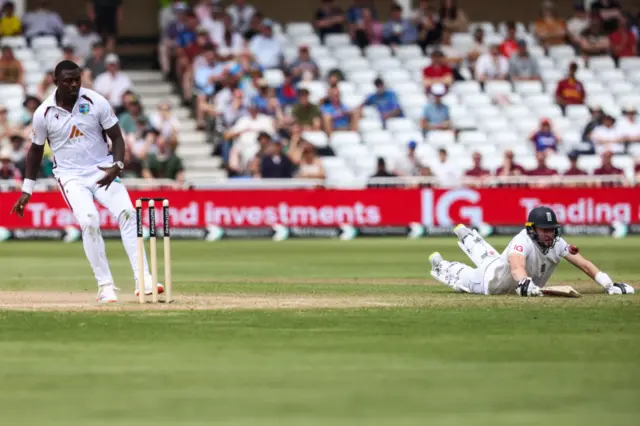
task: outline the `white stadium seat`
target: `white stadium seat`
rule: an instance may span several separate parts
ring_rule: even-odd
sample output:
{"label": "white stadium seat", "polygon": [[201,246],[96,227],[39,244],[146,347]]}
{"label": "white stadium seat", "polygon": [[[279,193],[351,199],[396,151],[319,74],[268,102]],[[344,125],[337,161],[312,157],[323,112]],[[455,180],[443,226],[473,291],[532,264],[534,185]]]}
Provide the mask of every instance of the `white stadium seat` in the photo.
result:
{"label": "white stadium seat", "polygon": [[411,131],[416,130],[416,126],[414,122],[407,118],[391,118],[387,120],[386,126],[388,130],[396,132],[399,131]]}
{"label": "white stadium seat", "polygon": [[458,136],[458,142],[465,145],[470,145],[483,144],[488,142],[487,136],[484,132],[478,131],[461,131]]}
{"label": "white stadium seat", "polygon": [[481,93],[481,88],[479,82],[475,81],[463,81],[461,82],[456,82],[451,86],[450,91],[458,95],[462,95],[477,94]]}
{"label": "white stadium seat", "polygon": [[360,133],[353,131],[336,131],[331,134],[330,141],[330,146],[335,147],[345,145],[349,145],[360,144],[361,140]]}
{"label": "white stadium seat", "polygon": [[349,46],[351,43],[351,37],[347,34],[327,34],[325,37],[325,45],[331,48],[335,48],[343,46]]}
{"label": "white stadium seat", "polygon": [[485,84],[484,90],[488,95],[493,96],[491,95],[510,93],[513,91],[513,87],[511,83],[507,81],[490,81]]}
{"label": "white stadium seat", "polygon": [[449,145],[455,143],[455,136],[454,132],[445,130],[433,130],[428,132],[425,140],[432,145],[442,146]]}
{"label": "white stadium seat", "polygon": [[374,131],[383,130],[383,124],[380,118],[362,118],[358,124],[359,131],[363,133],[369,133]]}
{"label": "white stadium seat", "polygon": [[385,144],[389,143],[393,141],[393,137],[391,132],[384,130],[375,131],[367,132],[363,134],[363,142],[367,145],[374,145]]}
{"label": "white stadium seat", "polygon": [[324,132],[320,131],[303,131],[301,137],[306,140],[315,146],[319,148],[328,146],[328,137]]}

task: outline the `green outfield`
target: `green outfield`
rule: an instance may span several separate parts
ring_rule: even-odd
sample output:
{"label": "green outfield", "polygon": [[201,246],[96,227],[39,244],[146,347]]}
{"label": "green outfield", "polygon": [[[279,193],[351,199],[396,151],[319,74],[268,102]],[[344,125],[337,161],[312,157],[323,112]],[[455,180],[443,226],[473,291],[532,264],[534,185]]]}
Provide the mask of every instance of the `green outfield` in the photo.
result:
{"label": "green outfield", "polygon": [[[95,307],[95,285],[81,244],[30,242],[0,244],[0,419],[6,425],[357,425],[635,425],[640,415],[640,296],[607,297],[569,265],[559,267],[553,284],[570,283],[586,294],[580,299],[485,297],[453,294],[429,278],[427,256],[438,249],[446,259],[468,261],[452,239],[364,239],[346,242],[325,240],[191,242],[175,241],[172,245],[175,304],[140,308],[133,297],[132,273],[120,242],[108,242],[108,256],[124,301],[116,307]],[[570,241],[612,277],[640,287],[640,237],[621,240],[573,237]],[[495,238],[489,241],[501,251],[507,240]]]}

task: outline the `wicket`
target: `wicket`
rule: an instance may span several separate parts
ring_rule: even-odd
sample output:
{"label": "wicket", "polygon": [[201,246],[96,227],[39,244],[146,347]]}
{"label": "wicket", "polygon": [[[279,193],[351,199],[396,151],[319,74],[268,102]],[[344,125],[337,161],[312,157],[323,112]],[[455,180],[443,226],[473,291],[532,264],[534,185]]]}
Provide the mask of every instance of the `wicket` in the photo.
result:
{"label": "wicket", "polygon": [[149,218],[149,236],[150,242],[149,263],[151,271],[152,281],[152,303],[158,303],[158,277],[157,254],[157,239],[155,207],[155,202],[162,202],[163,214],[163,231],[165,281],[164,285],[165,303],[170,303],[172,300],[171,296],[172,284],[170,243],[170,225],[169,200],[165,198],[138,198],[136,201],[136,210],[138,262],[138,274],[139,302],[143,304],[146,303],[145,288],[144,250],[143,213],[142,209],[144,201],[148,203]]}

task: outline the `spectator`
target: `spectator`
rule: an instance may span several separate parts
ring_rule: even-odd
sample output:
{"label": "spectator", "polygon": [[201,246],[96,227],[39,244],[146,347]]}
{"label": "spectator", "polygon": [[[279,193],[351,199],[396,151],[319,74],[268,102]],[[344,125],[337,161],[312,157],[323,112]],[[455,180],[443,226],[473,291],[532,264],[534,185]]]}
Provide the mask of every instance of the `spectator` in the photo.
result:
{"label": "spectator", "polygon": [[322,112],[318,106],[310,102],[310,94],[307,88],[303,88],[299,90],[299,103],[292,108],[292,115],[295,120],[302,128],[302,130],[307,130],[316,131],[321,129],[322,125]]}
{"label": "spectator", "polygon": [[476,62],[475,67],[475,79],[481,82],[500,80],[507,80],[509,69],[509,62],[506,57],[502,56],[498,45],[492,45],[489,50],[489,52],[480,56]]}
{"label": "spectator", "polygon": [[437,83],[441,83],[448,86],[452,84],[454,79],[453,71],[447,64],[444,55],[441,51],[437,50],[432,53],[431,58],[432,61],[430,65],[424,68],[423,73],[423,86],[428,90],[433,85]]}
{"label": "spectator", "polygon": [[194,67],[196,60],[205,50],[209,44],[209,36],[206,28],[198,28],[197,30],[195,42],[184,48],[179,51],[179,56],[176,61],[176,68],[177,80],[181,82],[182,98],[184,104],[189,104],[193,95],[194,75]]}
{"label": "spectator", "polygon": [[271,136],[265,132],[258,133],[257,139],[259,148],[257,153],[251,157],[250,150],[244,150],[237,144],[232,147],[229,153],[229,158],[227,166],[228,174],[230,178],[237,178],[260,177],[260,168],[262,159],[267,151],[271,141]]}
{"label": "spectator", "polygon": [[597,105],[592,104],[589,108],[591,115],[590,121],[586,125],[583,131],[581,141],[590,145],[591,145],[591,149],[586,151],[581,151],[580,154],[595,154],[595,147],[593,142],[591,138],[591,134],[595,128],[601,125],[604,117],[601,107]]}
{"label": "spectator", "polygon": [[115,48],[116,38],[118,34],[118,27],[124,18],[122,0],[92,0],[89,5],[88,16],[93,21],[97,31],[106,42],[108,52],[114,52]]}
{"label": "spectator", "polygon": [[90,56],[86,60],[83,75],[83,85],[93,86],[93,81],[97,76],[106,72],[107,68],[105,58],[106,60],[106,52],[104,44],[101,40],[92,45],[92,51]]}
{"label": "spectator", "polygon": [[163,138],[157,138],[156,147],[155,151],[148,154],[143,166],[142,174],[145,179],[168,179],[175,180],[178,185],[184,184],[184,169],[182,161],[175,153]]}
{"label": "spectator", "polygon": [[456,0],[443,0],[440,10],[439,15],[443,29],[446,29],[452,32],[461,32],[466,33],[468,30],[468,18],[462,9],[457,6]]}
{"label": "spectator", "polygon": [[[216,95],[215,105],[217,115],[220,117],[222,128],[229,128],[235,124],[240,118],[249,115],[247,104],[244,93],[241,89],[231,87],[229,88],[225,88]],[[226,101],[222,99],[223,91],[229,91],[229,97],[226,97]]]}
{"label": "spectator", "polygon": [[564,176],[585,176],[588,174],[584,170],[580,169],[577,164],[579,158],[579,154],[574,152],[568,153],[568,157],[570,164],[569,168],[565,171]]}
{"label": "spectator", "polygon": [[599,153],[606,151],[614,153],[623,153],[625,149],[622,139],[615,127],[615,118],[610,115],[604,115],[601,126],[599,124],[591,133],[590,137],[594,144],[595,144],[596,152]]}
{"label": "spectator", "polygon": [[283,72],[284,76],[284,80],[282,84],[278,87],[276,91],[276,95],[279,105],[286,107],[292,106],[296,104],[298,100],[297,91],[293,76],[289,71],[286,70]]}
{"label": "spectator", "polygon": [[555,93],[556,102],[561,107],[564,112],[567,105],[579,105],[584,104],[586,93],[583,85],[576,77],[578,67],[577,63],[573,62],[569,65],[568,77],[558,82]]}
{"label": "spectator", "polygon": [[64,24],[59,14],[49,9],[49,0],[37,0],[35,9],[26,13],[23,17],[22,23],[24,34],[30,45],[32,38],[39,36],[53,36],[60,40],[64,31]]}
{"label": "spectator", "polygon": [[176,53],[179,58],[185,55],[185,50],[196,43],[197,34],[199,22],[196,16],[192,11],[185,12],[184,23],[178,30],[175,41]]}
{"label": "spectator", "polygon": [[79,56],[75,54],[74,46],[66,45],[62,49],[63,54],[61,60],[67,60],[76,63],[79,67],[83,68],[84,66],[85,58]]}
{"label": "spectator", "polygon": [[97,76],[94,83],[94,90],[106,97],[117,114],[122,112],[122,95],[128,90],[132,88],[132,83],[130,78],[124,72],[120,71],[120,65],[118,56],[110,52],[105,58],[105,62],[107,71]]}
{"label": "spectator", "polygon": [[[594,176],[617,176],[622,177],[623,183],[626,183],[625,174],[623,170],[616,167],[612,164],[612,160],[613,154],[611,151],[605,150],[601,153],[601,166],[593,171]],[[608,182],[604,182],[599,185],[602,186],[607,187],[614,186],[618,186],[620,183]]]}
{"label": "spectator", "polygon": [[397,177],[396,175],[387,171],[385,158],[381,157],[378,157],[377,162],[376,170],[375,174],[370,177],[373,178],[392,178]]}
{"label": "spectator", "polygon": [[157,107],[157,111],[152,114],[149,120],[150,125],[159,131],[161,137],[163,138],[174,148],[177,143],[177,136],[180,123],[177,117],[172,112],[172,105],[168,102],[160,102]]}
{"label": "spectator", "polygon": [[130,145],[126,144],[125,145],[124,168],[122,172],[121,177],[126,178],[142,178],[142,165],[140,161],[135,157],[131,151]]}
{"label": "spectator", "polygon": [[0,180],[13,180],[17,183],[22,180],[22,175],[18,168],[11,162],[11,155],[9,149],[5,147],[5,149],[0,150]]}
{"label": "spectator", "polygon": [[42,104],[40,99],[34,96],[28,95],[23,102],[22,123],[23,126],[29,126],[32,122],[33,115],[38,107]]}
{"label": "spectator", "polygon": [[417,30],[418,43],[424,52],[426,52],[427,47],[437,44],[440,40],[442,32],[442,25],[436,14],[429,6],[429,0],[420,0],[419,7],[414,13],[414,20]]}
{"label": "spectator", "polygon": [[125,135],[127,143],[130,147],[133,156],[142,162],[147,158],[148,153],[154,151],[156,148],[157,141],[159,138],[159,132],[155,129],[149,127],[147,117],[137,117],[135,125],[136,123],[135,131]]}
{"label": "spectator", "polygon": [[525,41],[521,39],[518,43],[518,52],[511,56],[509,62],[509,72],[510,76],[513,81],[531,81],[540,80],[540,72],[537,60],[530,55]]}
{"label": "spectator", "polygon": [[323,43],[327,34],[336,34],[345,32],[344,25],[344,20],[345,22],[343,11],[340,6],[336,5],[333,0],[321,0],[321,5],[316,12],[315,16],[314,25]]}
{"label": "spectator", "polygon": [[500,46],[500,51],[503,56],[510,58],[514,54],[518,52],[519,48],[518,41],[516,38],[517,34],[517,29],[515,21],[510,21],[506,23],[507,29],[507,34],[504,40]]}
{"label": "spectator", "polygon": [[439,157],[438,162],[434,163],[431,169],[436,180],[439,186],[445,188],[450,188],[458,186],[460,182],[460,171],[456,164],[449,160],[447,152],[444,148],[440,148],[438,152]]}
{"label": "spectator", "polygon": [[423,112],[423,116],[421,122],[421,127],[425,133],[430,130],[451,130],[452,126],[448,106],[442,102],[442,98],[446,93],[446,87],[442,84],[435,84],[431,87],[430,92],[433,98],[433,102],[426,105]]}
{"label": "spectator", "polygon": [[446,58],[446,62],[453,72],[455,80],[464,80],[459,74],[458,69],[464,60],[464,53],[459,49],[453,46],[452,41],[452,32],[446,28],[442,33],[442,38],[441,43],[439,48],[443,54]]}
{"label": "spectator", "polygon": [[543,3],[541,10],[541,16],[535,23],[535,33],[542,47],[546,48],[553,46],[564,44],[566,39],[567,31],[565,22],[556,16],[553,3],[554,2],[548,1]]}
{"label": "spectator", "polygon": [[201,130],[205,128],[205,116],[204,112],[209,98],[215,93],[216,85],[223,81],[225,77],[225,65],[217,61],[215,46],[209,45],[204,48],[202,56],[203,60],[201,63],[194,63],[194,81],[197,97],[197,102],[196,119],[198,127]]}
{"label": "spectator", "polygon": [[484,178],[491,176],[490,171],[482,167],[482,155],[478,152],[473,152],[472,157],[473,164],[472,168],[465,172],[465,176],[472,178],[476,178],[477,180],[481,180]]}
{"label": "spectator", "polygon": [[173,0],[172,4],[162,9],[160,13],[160,20],[159,24],[160,32],[160,40],[158,48],[158,59],[162,72],[167,77],[171,71],[171,59],[178,34],[185,27],[187,18],[186,15],[189,9],[187,4],[183,1]]}
{"label": "spectator", "polygon": [[568,36],[574,45],[577,43],[581,36],[582,32],[588,28],[589,24],[589,17],[588,13],[585,8],[584,4],[579,2],[574,4],[574,13],[572,17],[567,21],[567,30]]}
{"label": "spectator", "polygon": [[42,81],[38,85],[37,91],[36,92],[37,96],[41,99],[46,99],[55,91],[56,87],[54,83],[54,78],[53,71],[49,70],[45,74]]}
{"label": "spectator", "polygon": [[634,169],[636,185],[640,182],[640,158],[636,158],[636,163]]}
{"label": "spectator", "polygon": [[596,0],[591,3],[592,20],[597,19],[601,21],[603,25],[603,29],[606,33],[610,33],[615,30],[618,18],[622,16],[621,7],[618,0]]}
{"label": "spectator", "polygon": [[292,178],[295,171],[295,166],[289,157],[283,153],[283,146],[281,140],[272,139],[260,163],[260,176],[263,178]]}
{"label": "spectator", "polygon": [[348,8],[346,15],[347,20],[350,24],[354,24],[362,20],[367,10],[371,13],[372,17],[377,20],[376,12],[370,8],[366,4],[366,0],[353,0],[353,5]]}
{"label": "spectator", "polygon": [[529,139],[534,145],[536,152],[557,152],[560,141],[560,138],[552,131],[549,119],[543,118],[540,123],[540,128],[531,135]]}
{"label": "spectator", "polygon": [[21,21],[19,17],[15,15],[15,5],[12,1],[8,1],[4,3],[0,12],[1,16],[0,23],[0,35],[4,37],[9,37],[19,35],[22,33],[22,25]]}
{"label": "spectator", "polygon": [[616,131],[620,138],[620,142],[628,146],[633,143],[640,143],[640,122],[637,118],[637,111],[634,105],[630,103],[630,105],[623,106],[622,110],[623,116],[618,121],[616,125]]}
{"label": "spectator", "polygon": [[148,119],[143,112],[142,106],[138,99],[136,98],[129,102],[124,103],[125,111],[121,113],[118,117],[119,123],[122,130],[125,134],[132,133],[136,132],[136,123],[140,119],[145,119],[145,125],[148,124]]}
{"label": "spectator", "polygon": [[236,30],[242,33],[246,32],[249,28],[249,25],[251,21],[253,16],[256,12],[254,7],[247,4],[246,0],[234,0],[233,4],[229,6],[226,10],[227,14],[232,18],[233,26]]}
{"label": "spectator", "polygon": [[269,87],[266,81],[262,77],[256,81],[258,92],[249,100],[257,105],[258,105],[259,111],[261,113],[274,116],[269,112]]}
{"label": "spectator", "polygon": [[410,141],[407,146],[407,150],[406,154],[401,156],[396,159],[393,170],[395,175],[400,176],[421,176],[424,166],[416,154],[417,143],[414,141]]}
{"label": "spectator", "polygon": [[[471,46],[468,51],[467,58],[469,69],[473,72],[477,70],[477,61],[481,56],[489,53],[490,49],[485,43],[484,36],[484,32],[481,27],[477,27],[474,31],[473,36],[473,42]],[[495,48],[498,49],[498,55],[500,54],[499,49],[499,45],[495,45]]]}
{"label": "spectator", "polygon": [[383,26],[374,16],[370,9],[366,8],[362,9],[361,17],[354,23],[350,24],[350,34],[354,44],[363,49],[369,45],[376,45],[382,43],[383,39]]}
{"label": "spectator", "polygon": [[376,88],[376,92],[368,96],[362,106],[375,106],[380,114],[384,123],[388,118],[398,117],[402,117],[403,113],[396,94],[394,91],[386,89],[383,80],[379,77],[375,79],[374,84]]}
{"label": "spectator", "polygon": [[638,45],[637,47],[638,40],[636,36],[630,28],[626,17],[622,16],[618,20],[617,29],[609,35],[609,43],[612,55],[616,60],[620,58],[637,56],[638,50]]}
{"label": "spectator", "polygon": [[326,133],[329,134],[336,130],[356,130],[358,127],[358,116],[357,112],[352,110],[342,103],[340,96],[339,88],[335,87],[328,90],[328,103],[324,104],[321,108],[323,114],[324,128]]}
{"label": "spectator", "polygon": [[317,80],[320,76],[320,72],[317,63],[311,58],[308,46],[302,44],[299,48],[298,58],[292,63],[289,69],[294,78],[295,82]]}
{"label": "spectator", "polygon": [[[233,126],[224,133],[224,137],[227,142],[232,141],[237,145],[246,146],[251,146],[255,145],[259,132],[265,132],[271,135],[275,135],[275,120],[271,117],[259,113],[258,107],[255,103],[251,103],[248,108],[248,114],[239,118]],[[225,152],[222,157],[226,156]]]}
{"label": "spectator", "polygon": [[24,85],[24,71],[21,62],[14,57],[13,50],[8,46],[2,46],[0,61],[0,83],[9,84],[19,84]]}
{"label": "spectator", "polygon": [[68,34],[63,41],[63,45],[70,46],[74,49],[75,54],[85,60],[91,55],[92,46],[101,40],[100,36],[91,30],[91,22],[85,19],[81,19],[76,22],[77,32],[73,34]]}
{"label": "spectator", "polygon": [[264,20],[261,33],[255,36],[251,41],[249,45],[250,50],[257,62],[261,66],[266,69],[280,67],[283,63],[283,49],[282,42],[278,38],[274,37],[272,28],[273,24],[271,20]]}
{"label": "spectator", "polygon": [[580,37],[578,40],[578,47],[581,53],[584,57],[604,55],[608,54],[610,45],[609,40],[602,28],[602,25],[599,19],[591,19],[589,26],[582,32]]}
{"label": "spectator", "polygon": [[533,176],[556,176],[558,173],[555,169],[549,168],[546,162],[547,157],[547,153],[543,151],[537,151],[536,154],[537,167],[533,169],[528,171],[526,175]]}
{"label": "spectator", "polygon": [[240,54],[244,50],[245,42],[244,37],[238,31],[234,30],[231,17],[226,13],[223,17],[223,30],[220,38],[217,42],[217,51],[221,61],[227,61],[231,60]]}
{"label": "spectator", "polygon": [[257,35],[261,33],[263,25],[264,17],[260,12],[256,12],[251,19],[248,30],[243,33],[245,40],[249,41],[253,39]]}
{"label": "spectator", "polygon": [[24,173],[25,163],[26,157],[25,142],[25,138],[19,133],[15,133],[9,137],[10,145],[10,151],[11,161]]}
{"label": "spectator", "polygon": [[14,123],[9,121],[8,116],[8,110],[4,105],[0,105],[0,148],[9,141],[9,136],[19,130],[19,127]]}
{"label": "spectator", "polygon": [[393,3],[391,7],[390,18],[383,26],[383,42],[390,45],[404,45],[416,43],[417,38],[417,33],[416,28],[412,22],[408,19],[403,18],[402,14],[403,12],[402,7],[395,3]]}
{"label": "spectator", "polygon": [[317,179],[324,180],[326,176],[324,167],[315,147],[310,143],[303,140],[295,147],[291,146],[290,151],[293,157],[292,160],[298,167],[295,178],[312,179]]}
{"label": "spectator", "polygon": [[523,167],[514,162],[514,155],[513,151],[509,150],[505,150],[502,164],[496,171],[496,176],[517,176],[524,175],[525,171]]}

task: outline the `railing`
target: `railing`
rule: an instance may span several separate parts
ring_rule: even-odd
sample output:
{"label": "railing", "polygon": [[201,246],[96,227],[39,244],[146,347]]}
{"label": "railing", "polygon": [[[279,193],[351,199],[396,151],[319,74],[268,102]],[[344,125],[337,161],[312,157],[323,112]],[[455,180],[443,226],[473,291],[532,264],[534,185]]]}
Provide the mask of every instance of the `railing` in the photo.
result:
{"label": "railing", "polygon": [[[394,178],[379,178],[361,179],[345,181],[304,179],[237,179],[217,180],[197,179],[191,180],[181,185],[172,180],[164,179],[144,179],[128,178],[122,179],[128,188],[135,189],[160,190],[164,188],[169,189],[214,189],[223,190],[246,189],[304,189],[323,188],[346,189],[359,189],[367,187],[394,187],[398,188],[407,187],[442,187],[434,177],[396,177]],[[475,178],[463,177],[458,185],[448,186],[481,187],[486,188],[512,186],[537,188],[552,187],[571,187],[634,186],[635,182],[630,181],[623,176],[615,175],[597,176],[491,176],[483,178]],[[37,180],[35,191],[44,191],[57,190],[58,186],[55,178]],[[16,191],[20,189],[22,183],[14,181],[0,181],[0,192]]]}

